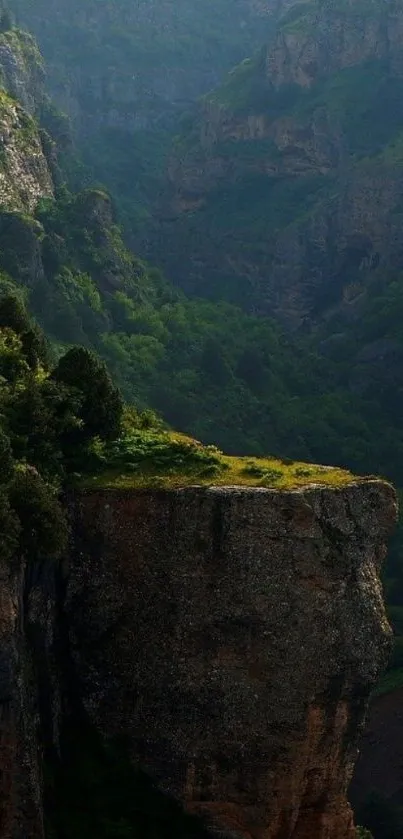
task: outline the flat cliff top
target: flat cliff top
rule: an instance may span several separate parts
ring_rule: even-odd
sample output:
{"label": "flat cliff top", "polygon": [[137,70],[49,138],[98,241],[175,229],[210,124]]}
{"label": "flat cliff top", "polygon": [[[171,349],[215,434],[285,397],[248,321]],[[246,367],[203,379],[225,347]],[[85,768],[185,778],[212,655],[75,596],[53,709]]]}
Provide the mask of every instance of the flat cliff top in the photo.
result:
{"label": "flat cliff top", "polygon": [[329,466],[297,462],[276,457],[239,457],[226,455],[213,446],[207,446],[183,434],[162,430],[151,429],[135,432],[104,450],[93,475],[77,476],[78,487],[89,489],[145,489],[152,488],[175,489],[190,486],[230,486],[272,488],[287,490],[311,485],[340,487],[369,479],[356,477],[350,471]]}

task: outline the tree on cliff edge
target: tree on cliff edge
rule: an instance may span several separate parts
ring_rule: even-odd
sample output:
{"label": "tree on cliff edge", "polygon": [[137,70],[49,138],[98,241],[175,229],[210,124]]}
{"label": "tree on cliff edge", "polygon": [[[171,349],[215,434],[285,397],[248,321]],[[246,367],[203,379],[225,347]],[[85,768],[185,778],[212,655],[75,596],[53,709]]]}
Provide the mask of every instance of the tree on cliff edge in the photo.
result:
{"label": "tree on cliff edge", "polygon": [[114,386],[104,363],[93,352],[81,347],[73,347],[60,360],[52,375],[57,381],[66,385],[79,395],[81,403],[78,413],[82,424],[79,435],[82,442],[86,442],[95,436],[105,440],[110,440],[116,438],[120,432],[123,410],[123,402],[119,389]]}

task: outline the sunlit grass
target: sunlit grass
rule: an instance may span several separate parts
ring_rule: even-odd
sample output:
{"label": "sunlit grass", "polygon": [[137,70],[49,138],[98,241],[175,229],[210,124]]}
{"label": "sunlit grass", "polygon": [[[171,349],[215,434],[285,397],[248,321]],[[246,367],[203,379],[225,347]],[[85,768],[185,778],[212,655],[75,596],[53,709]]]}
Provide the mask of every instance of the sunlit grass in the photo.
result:
{"label": "sunlit grass", "polygon": [[150,430],[134,437],[128,437],[124,445],[120,444],[118,453],[106,454],[102,465],[93,474],[79,481],[87,487],[124,489],[160,487],[174,489],[189,486],[233,486],[274,488],[284,490],[314,484],[326,486],[343,486],[354,480],[354,476],[346,470],[324,466],[290,461],[268,456],[264,458],[227,456],[213,446],[206,446],[181,433]]}

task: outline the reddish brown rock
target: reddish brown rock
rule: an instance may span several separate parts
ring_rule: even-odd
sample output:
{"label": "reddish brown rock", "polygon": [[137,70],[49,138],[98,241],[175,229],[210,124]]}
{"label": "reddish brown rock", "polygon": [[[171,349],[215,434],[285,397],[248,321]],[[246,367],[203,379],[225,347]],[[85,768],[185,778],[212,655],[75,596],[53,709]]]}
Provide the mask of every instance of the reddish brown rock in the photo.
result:
{"label": "reddish brown rock", "polygon": [[354,764],[368,696],[388,656],[390,637],[378,575],[385,550],[385,541],[397,515],[393,490],[381,482],[369,481],[338,489],[313,487],[300,491],[280,492],[266,489],[194,488],[179,491],[95,492],[82,495],[71,504],[75,538],[68,576],[66,612],[70,622],[70,645],[86,711],[103,736],[127,735],[133,758],[154,775],[162,788],[182,800],[190,811],[204,814],[210,826],[221,835],[247,839],[353,839],[354,830],[346,793]]}

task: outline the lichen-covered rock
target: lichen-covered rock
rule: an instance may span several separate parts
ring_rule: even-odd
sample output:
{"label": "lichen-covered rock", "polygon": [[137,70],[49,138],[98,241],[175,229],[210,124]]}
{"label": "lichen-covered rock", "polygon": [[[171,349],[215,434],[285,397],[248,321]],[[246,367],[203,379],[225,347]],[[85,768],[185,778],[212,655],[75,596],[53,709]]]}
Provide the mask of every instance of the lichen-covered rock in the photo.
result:
{"label": "lichen-covered rock", "polygon": [[0,90],[0,210],[19,210],[27,213],[34,209],[40,198],[53,196],[53,184],[47,161],[44,154],[38,128],[33,118],[14,100]]}
{"label": "lichen-covered rock", "polygon": [[75,538],[69,565],[65,608],[70,627],[70,645],[85,710],[103,736],[126,735],[134,758],[156,777],[162,788],[180,798],[191,812],[203,813],[212,829],[238,839],[354,839],[354,830],[346,793],[356,756],[357,739],[363,724],[368,695],[387,659],[391,640],[378,579],[387,538],[396,516],[395,497],[390,485],[368,480],[337,489],[316,487],[286,492],[265,489],[195,488],[175,491],[87,492],[72,500],[72,520]]}
{"label": "lichen-covered rock", "polygon": [[44,95],[44,80],[45,76],[43,61],[36,43],[31,35],[20,30],[13,29],[0,34],[0,84],[12,98],[18,100],[25,110],[32,115],[40,109]]}

